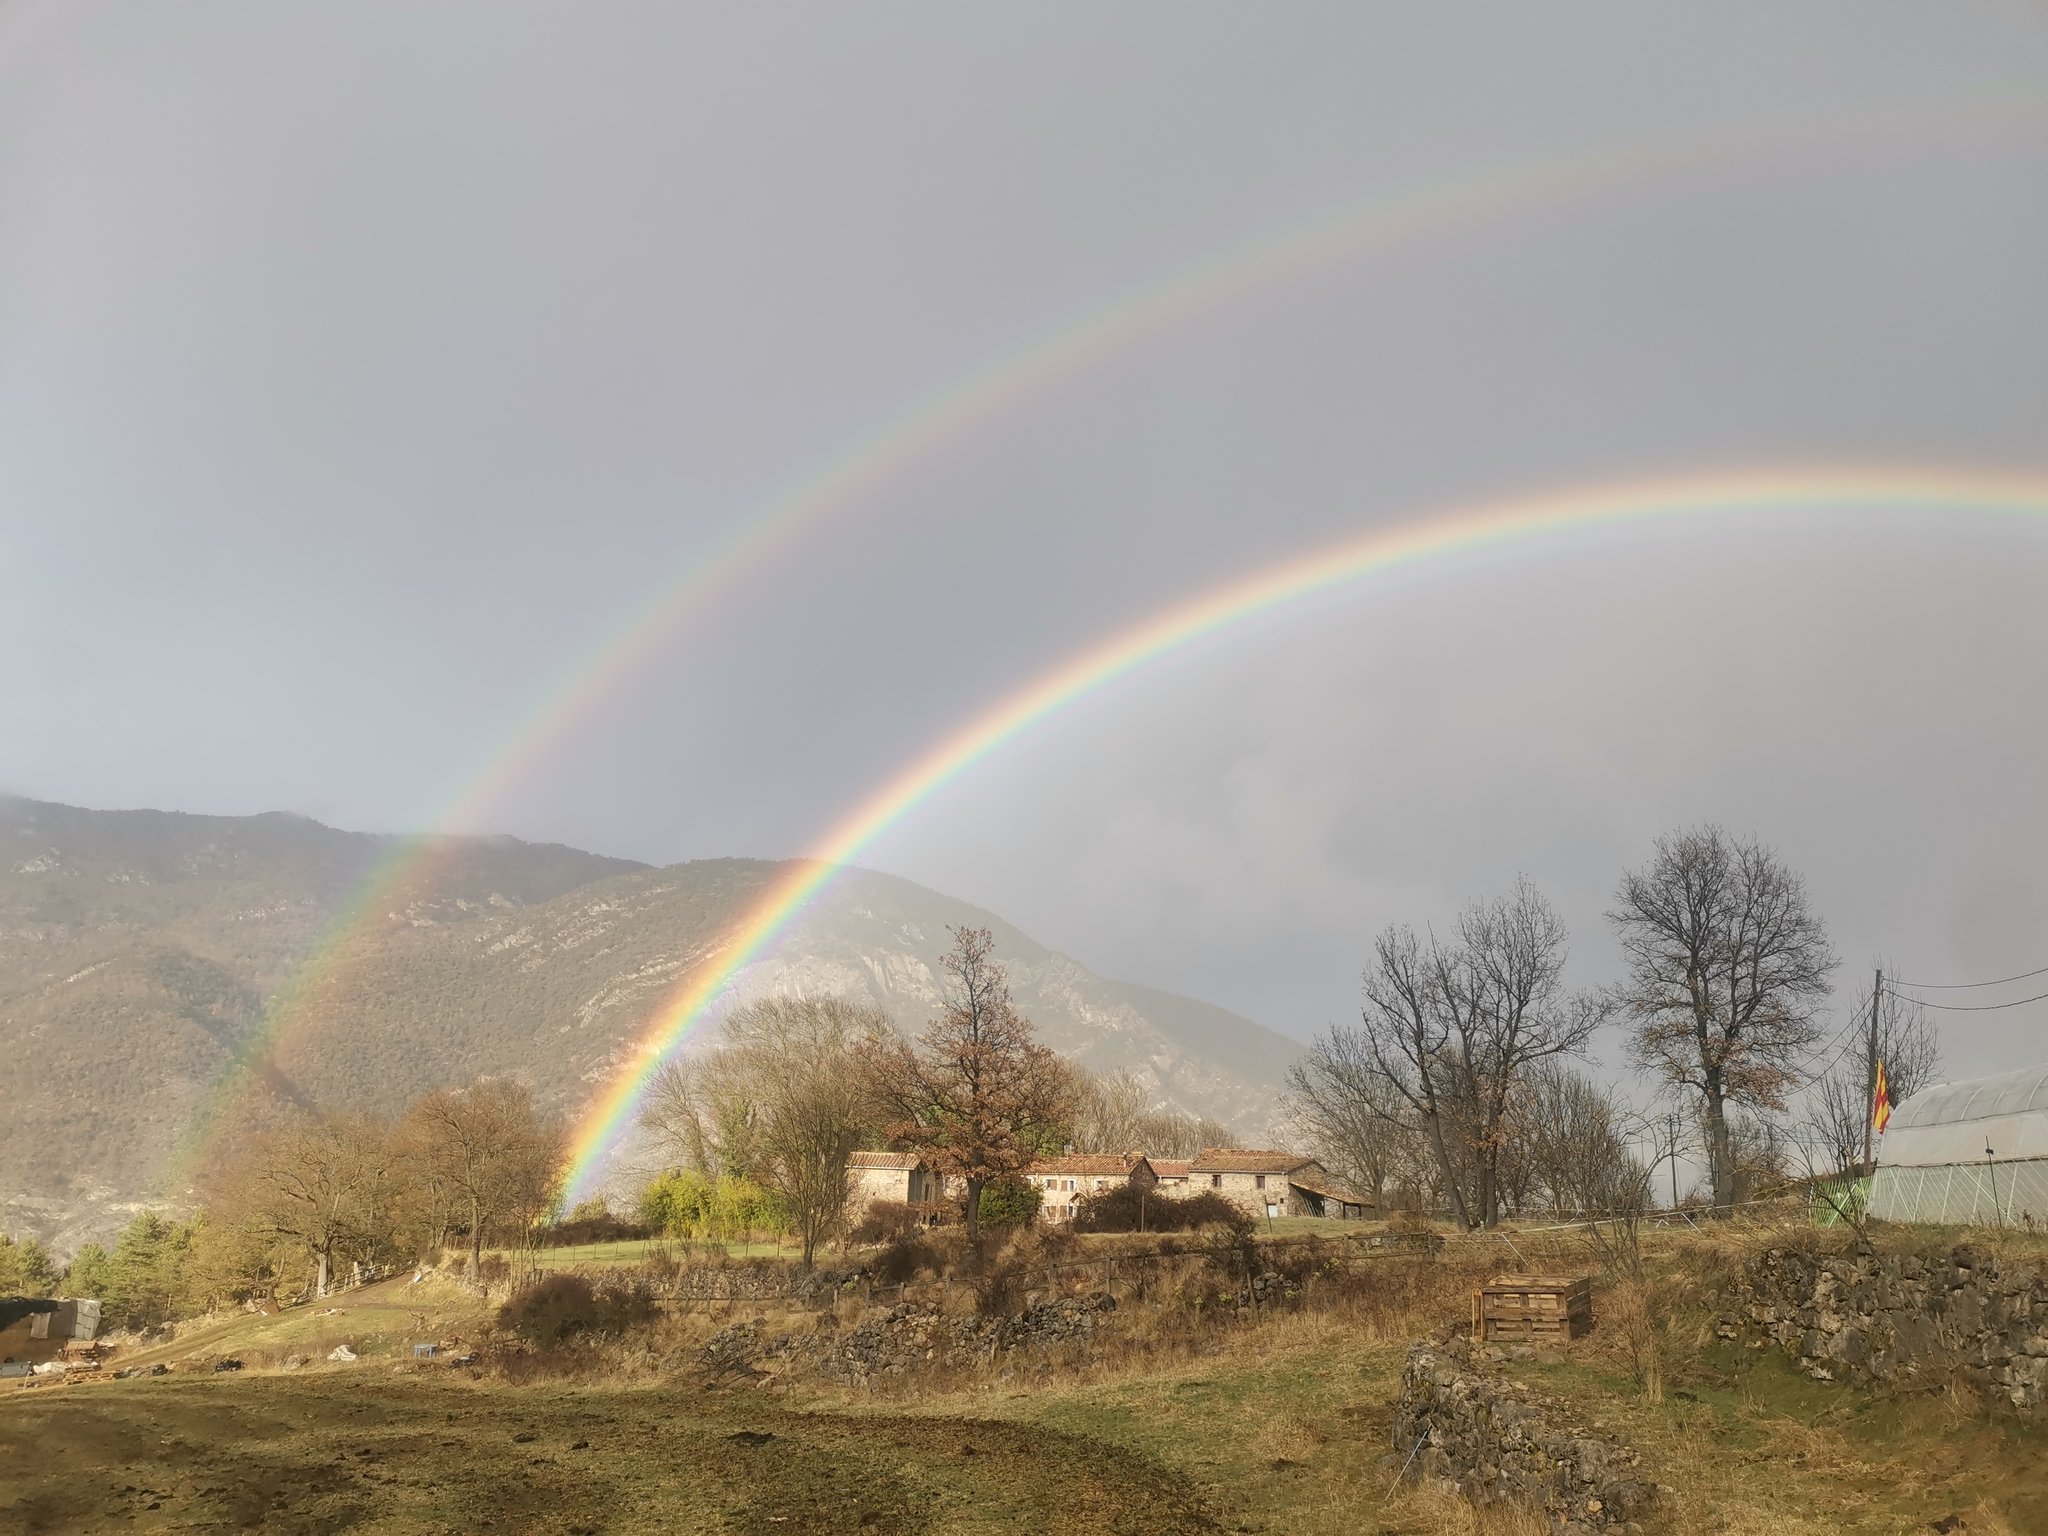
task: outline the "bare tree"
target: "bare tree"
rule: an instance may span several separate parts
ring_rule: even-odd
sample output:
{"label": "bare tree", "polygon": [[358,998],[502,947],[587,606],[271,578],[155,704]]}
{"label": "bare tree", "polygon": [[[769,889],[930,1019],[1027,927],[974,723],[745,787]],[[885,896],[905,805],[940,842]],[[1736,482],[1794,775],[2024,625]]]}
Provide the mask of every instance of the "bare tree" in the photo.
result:
{"label": "bare tree", "polygon": [[714,1179],[727,1174],[751,1176],[763,1157],[759,1141],[762,1109],[753,1076],[729,1070],[712,1052],[694,1057],[670,1057],[657,1068],[643,1103],[641,1121],[671,1160]]}
{"label": "bare tree", "polygon": [[1146,1150],[1145,1125],[1151,1107],[1148,1093],[1130,1072],[1120,1069],[1099,1077],[1076,1071],[1075,1108],[1070,1140],[1076,1152],[1120,1155],[1135,1150]]}
{"label": "bare tree", "polygon": [[1412,1122],[1428,1143],[1455,1214],[1463,1224],[1493,1226],[1499,1218],[1501,1157],[1510,1095],[1520,1075],[1535,1062],[1581,1052],[1601,1020],[1597,999],[1565,990],[1561,978],[1567,954],[1567,932],[1552,907],[1525,879],[1505,897],[1472,903],[1459,917],[1455,943],[1422,942],[1406,927],[1388,928],[1375,943],[1375,966],[1365,975],[1362,1026],[1355,1041],[1330,1031],[1329,1052],[1354,1060],[1360,1111]]}
{"label": "bare tree", "polygon": [[1567,932],[1560,917],[1526,879],[1518,879],[1509,896],[1472,904],[1458,919],[1461,955],[1442,972],[1440,987],[1453,1013],[1453,1041],[1448,1060],[1462,1096],[1471,1107],[1479,1165],[1479,1216],[1489,1227],[1499,1219],[1499,1163],[1510,1096],[1523,1069],[1548,1060],[1581,1053],[1602,1019],[1596,998],[1567,992],[1560,979],[1568,954]]}
{"label": "bare tree", "polygon": [[1072,1115],[1072,1077],[1051,1051],[1036,1042],[1031,1024],[1016,1013],[987,929],[953,929],[955,945],[940,963],[952,981],[945,1014],[930,1022],[914,1044],[893,1036],[875,1038],[864,1053],[867,1076],[876,1100],[889,1111],[888,1136],[925,1154],[940,1170],[964,1183],[969,1243],[977,1242],[981,1191],[993,1180],[1016,1175],[1058,1137]]}
{"label": "bare tree", "polygon": [[507,1222],[529,1223],[540,1218],[557,1193],[565,1139],[559,1122],[541,1117],[527,1088],[510,1080],[490,1078],[465,1089],[438,1091],[413,1102],[400,1126],[400,1141],[418,1176],[438,1183],[466,1221],[470,1243],[470,1275],[481,1280],[481,1251],[488,1228]]}
{"label": "bare tree", "polygon": [[1809,908],[1803,881],[1770,849],[1710,825],[1658,839],[1650,864],[1623,877],[1610,918],[1628,960],[1629,976],[1612,995],[1632,1027],[1631,1048],[1636,1063],[1698,1094],[1716,1205],[1733,1203],[1735,1172],[1730,1126],[1730,1106],[1779,1111],[1797,1082],[1799,1063],[1819,1035],[1817,1014],[1836,964],[1822,920]]}
{"label": "bare tree", "polygon": [[315,1295],[328,1295],[337,1253],[350,1245],[373,1246],[384,1230],[391,1164],[390,1133],[383,1124],[362,1115],[305,1116],[260,1137],[236,1162],[236,1171],[211,1202],[223,1220],[260,1244],[281,1244],[291,1251],[301,1251],[313,1266]]}
{"label": "bare tree", "polygon": [[659,1137],[687,1163],[712,1175],[740,1174],[776,1194],[788,1208],[802,1245],[802,1264],[810,1268],[818,1245],[838,1224],[846,1207],[848,1166],[853,1153],[879,1130],[880,1114],[860,1067],[867,1040],[889,1034],[888,1020],[877,1008],[839,998],[772,998],[745,1005],[726,1018],[716,1047],[691,1063],[667,1062],[658,1075],[645,1118]]}
{"label": "bare tree", "polygon": [[1410,1116],[1431,1151],[1443,1191],[1461,1225],[1472,1225],[1464,1184],[1452,1155],[1456,1142],[1447,1123],[1446,1087],[1440,1081],[1442,1059],[1450,1044],[1450,1023],[1433,980],[1440,969],[1409,927],[1399,926],[1385,929],[1375,941],[1375,965],[1364,974],[1361,1027],[1332,1026],[1328,1034],[1333,1053],[1360,1061],[1360,1069],[1352,1075],[1360,1111]]}
{"label": "bare tree", "polygon": [[1656,1106],[1639,1116],[1637,1123],[1644,1139],[1650,1143],[1651,1155],[1647,1167],[1653,1181],[1647,1192],[1654,1197],[1654,1177],[1658,1168],[1668,1165],[1671,1207],[1675,1209],[1680,1201],[1678,1185],[1678,1159],[1682,1154],[1696,1149],[1699,1144],[1692,1103],[1675,1101]]}
{"label": "bare tree", "polygon": [[1140,1118],[1138,1144],[1151,1156],[1183,1159],[1196,1157],[1203,1149],[1235,1145],[1234,1133],[1228,1125],[1183,1111],[1163,1110],[1150,1113]]}
{"label": "bare tree", "polygon": [[1364,1030],[1334,1028],[1317,1037],[1287,1071],[1289,1119],[1326,1168],[1353,1188],[1369,1194],[1377,1208],[1384,1205],[1386,1189],[1412,1161],[1418,1131],[1410,1104],[1386,1082]]}
{"label": "bare tree", "polygon": [[1509,1119],[1513,1147],[1558,1214],[1598,1213],[1608,1210],[1616,1194],[1616,1170],[1634,1165],[1627,1141],[1632,1116],[1613,1091],[1558,1061],[1539,1062],[1527,1073]]}

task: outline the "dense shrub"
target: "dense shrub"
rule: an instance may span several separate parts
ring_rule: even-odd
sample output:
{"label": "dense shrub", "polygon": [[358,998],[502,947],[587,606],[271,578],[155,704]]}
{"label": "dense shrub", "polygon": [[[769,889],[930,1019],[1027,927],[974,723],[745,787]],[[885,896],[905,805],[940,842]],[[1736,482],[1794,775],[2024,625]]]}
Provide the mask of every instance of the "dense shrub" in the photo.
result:
{"label": "dense shrub", "polygon": [[1016,1178],[995,1179],[983,1187],[979,1197],[978,1218],[980,1224],[994,1226],[1021,1226],[1036,1220],[1043,1195],[1038,1187]]}
{"label": "dense shrub", "polygon": [[1067,1223],[1033,1222],[1025,1227],[1010,1229],[963,1256],[966,1277],[972,1284],[978,1312],[985,1317],[1013,1314],[1022,1308],[1030,1289],[1050,1282],[1062,1264],[1071,1259],[1079,1246]]}
{"label": "dense shrub", "polygon": [[869,1272],[875,1283],[887,1285],[901,1284],[925,1275],[937,1275],[944,1268],[944,1256],[934,1242],[914,1229],[891,1240],[869,1263]]}
{"label": "dense shrub", "polygon": [[1081,1196],[1072,1225],[1075,1231],[1091,1233],[1185,1232],[1211,1226],[1235,1227],[1250,1224],[1250,1219],[1237,1205],[1214,1191],[1204,1190],[1185,1196],[1169,1196],[1128,1183]]}
{"label": "dense shrub", "polygon": [[661,1174],[642,1190],[638,1202],[639,1219],[651,1232],[684,1239],[740,1240],[761,1233],[780,1235],[791,1231],[792,1223],[787,1205],[777,1194],[748,1179],[726,1175],[713,1180],[694,1170],[678,1169]]}
{"label": "dense shrub", "polygon": [[651,1286],[641,1277],[613,1272],[594,1280],[571,1271],[546,1274],[518,1290],[498,1311],[498,1326],[534,1346],[552,1346],[581,1334],[614,1335],[650,1321],[658,1310]]}
{"label": "dense shrub", "polygon": [[565,1247],[599,1243],[641,1240],[655,1235],[656,1229],[645,1223],[621,1218],[604,1209],[588,1214],[580,1207],[563,1220],[540,1229],[537,1234],[541,1247]]}
{"label": "dense shrub", "polygon": [[917,1212],[904,1202],[876,1200],[864,1207],[859,1220],[848,1230],[848,1242],[860,1245],[886,1242],[915,1234],[923,1224]]}

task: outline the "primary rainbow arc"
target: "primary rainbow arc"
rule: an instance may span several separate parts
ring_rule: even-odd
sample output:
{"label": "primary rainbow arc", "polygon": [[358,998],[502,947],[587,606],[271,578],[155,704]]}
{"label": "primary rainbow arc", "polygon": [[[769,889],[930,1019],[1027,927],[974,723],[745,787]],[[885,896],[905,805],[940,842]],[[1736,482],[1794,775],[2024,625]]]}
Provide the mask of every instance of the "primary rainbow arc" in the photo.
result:
{"label": "primary rainbow arc", "polygon": [[841,868],[937,790],[1028,728],[1141,666],[1198,639],[1282,605],[1374,573],[1512,540],[1651,518],[1767,510],[1964,510],[1989,513],[2048,514],[2048,475],[1959,470],[1868,468],[1765,470],[1669,478],[1482,503],[1372,532],[1269,567],[1189,598],[1109,637],[1036,677],[925,751],[869,794],[802,859],[787,865],[726,934],[717,951],[673,990],[644,1030],[627,1067],[588,1103],[572,1129],[566,1182],[572,1199],[591,1193],[607,1158],[632,1128],[652,1075],[746,966],[762,955]]}

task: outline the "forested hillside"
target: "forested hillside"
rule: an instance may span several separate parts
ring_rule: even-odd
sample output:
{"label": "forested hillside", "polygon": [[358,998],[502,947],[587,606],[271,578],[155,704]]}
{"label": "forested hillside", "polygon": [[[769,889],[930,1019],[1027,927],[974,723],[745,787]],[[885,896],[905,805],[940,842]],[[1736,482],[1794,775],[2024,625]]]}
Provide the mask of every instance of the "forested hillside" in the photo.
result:
{"label": "forested hillside", "polygon": [[[288,1101],[389,1111],[423,1091],[493,1072],[527,1081],[545,1106],[571,1111],[623,1060],[668,989],[718,946],[730,922],[780,867],[767,861],[708,860],[661,869],[503,838],[445,840],[352,924],[340,918],[398,847],[393,838],[341,832],[295,816],[207,817],[147,811],[101,813],[11,798],[0,802],[0,1136],[0,1228],[40,1234],[63,1248],[108,1228],[155,1191],[168,1158],[218,1080],[268,1032],[278,1038],[252,1096],[237,1103],[237,1118],[275,1114]],[[1093,1069],[1130,1068],[1164,1104],[1225,1120],[1249,1136],[1270,1127],[1291,1042],[1206,1004],[1104,980],[980,910],[893,877],[851,870],[834,882],[796,929],[741,977],[737,992],[834,991],[869,996],[906,1027],[921,1023],[939,999],[933,968],[954,923],[993,928],[1020,1006],[1051,1044]],[[296,969],[336,931],[348,935],[328,963]]]}

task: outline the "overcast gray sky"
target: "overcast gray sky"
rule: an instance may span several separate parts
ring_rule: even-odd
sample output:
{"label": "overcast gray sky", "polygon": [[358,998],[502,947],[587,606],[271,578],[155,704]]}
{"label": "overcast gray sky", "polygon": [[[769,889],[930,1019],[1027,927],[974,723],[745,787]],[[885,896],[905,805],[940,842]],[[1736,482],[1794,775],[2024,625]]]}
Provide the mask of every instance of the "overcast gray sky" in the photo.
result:
{"label": "overcast gray sky", "polygon": [[[1441,505],[1579,483],[1807,461],[1924,461],[2048,472],[2048,11],[2034,4],[1682,6],[528,6],[7,6],[0,32],[0,786],[79,804],[238,812],[287,807],[358,829],[426,826],[506,741],[558,673],[759,510],[934,392],[1175,274],[1420,185],[1670,148],[1672,168],[1503,208],[1262,287],[1119,351],[916,457],[689,626],[487,812],[491,828],[650,860],[798,853],[870,787],[955,722],[1090,639],[1248,568]],[[1706,817],[1765,836],[1807,874],[1855,981],[1879,954],[1931,981],[2048,965],[2048,650],[2042,636],[2048,521],[1759,513],[1517,544],[1355,585],[1189,649],[1066,712],[946,789],[877,846],[867,861],[986,905],[1099,970],[1214,999],[1299,1035],[1349,1011],[1369,936],[1391,919],[1435,920],[1526,870],[1573,921],[1581,980],[1610,973],[1605,897],[1658,832]],[[1946,1019],[1950,1065],[1988,1070],[2048,1056],[2048,1010]]]}

